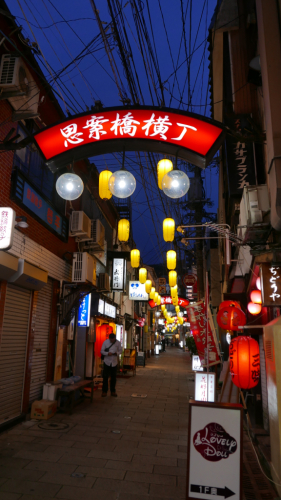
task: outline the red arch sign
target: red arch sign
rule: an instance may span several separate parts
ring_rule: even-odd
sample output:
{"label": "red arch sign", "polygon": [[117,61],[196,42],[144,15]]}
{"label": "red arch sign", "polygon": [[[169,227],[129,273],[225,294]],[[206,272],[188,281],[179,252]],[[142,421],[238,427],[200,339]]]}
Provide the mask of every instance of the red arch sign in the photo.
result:
{"label": "red arch sign", "polygon": [[120,151],[145,151],[156,152],[175,156],[175,155],[204,169],[211,160],[223,141],[224,133],[222,124],[198,115],[168,108],[144,107],[121,107],[89,112],[71,117],[64,121],[49,127],[35,134],[34,139],[45,159],[48,166],[53,172],[73,161],[87,157]]}

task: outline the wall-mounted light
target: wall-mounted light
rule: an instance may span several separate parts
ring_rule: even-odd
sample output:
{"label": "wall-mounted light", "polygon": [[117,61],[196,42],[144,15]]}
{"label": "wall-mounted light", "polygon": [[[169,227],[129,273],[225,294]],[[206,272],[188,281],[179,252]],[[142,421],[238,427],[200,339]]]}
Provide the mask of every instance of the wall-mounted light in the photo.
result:
{"label": "wall-mounted light", "polygon": [[25,229],[29,227],[29,223],[28,225],[26,216],[16,216],[15,221],[16,221],[15,226],[15,227],[19,227],[23,229]]}

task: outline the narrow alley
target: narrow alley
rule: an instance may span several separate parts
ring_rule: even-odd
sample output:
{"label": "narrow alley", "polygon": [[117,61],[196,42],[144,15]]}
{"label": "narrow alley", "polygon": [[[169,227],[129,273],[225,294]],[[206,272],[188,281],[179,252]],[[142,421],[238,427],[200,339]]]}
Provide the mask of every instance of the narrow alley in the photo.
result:
{"label": "narrow alley", "polygon": [[[188,402],[194,391],[193,373],[190,369],[189,354],[173,347],[160,355],[148,359],[146,367],[137,369],[137,376],[117,380],[118,398],[101,398],[101,390],[96,390],[93,405],[88,401],[76,407],[72,415],[59,413],[47,421],[27,421],[0,435],[0,500],[36,500],[58,498],[69,500],[115,500],[123,498],[127,500],[157,499],[162,498],[176,499],[185,498],[186,482],[186,473]],[[246,437],[244,445],[243,483],[244,487],[244,499],[270,500],[277,496],[270,484],[261,474],[249,441]]]}

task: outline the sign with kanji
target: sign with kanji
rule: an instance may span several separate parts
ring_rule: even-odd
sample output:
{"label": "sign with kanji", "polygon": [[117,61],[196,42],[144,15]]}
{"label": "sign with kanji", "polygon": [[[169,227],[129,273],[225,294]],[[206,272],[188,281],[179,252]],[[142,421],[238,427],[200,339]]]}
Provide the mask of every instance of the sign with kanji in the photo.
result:
{"label": "sign with kanji", "polygon": [[126,260],[121,258],[113,258],[112,279],[112,290],[114,291],[118,291],[122,292],[125,290],[126,282]]}
{"label": "sign with kanji", "polygon": [[13,243],[14,232],[16,213],[12,208],[8,207],[1,207],[0,210],[0,250],[7,250],[12,247]]}
{"label": "sign with kanji", "polygon": [[263,306],[281,306],[281,264],[279,265],[274,264],[270,263],[262,263],[260,267],[261,287],[262,301]]}
{"label": "sign with kanji", "polygon": [[[173,300],[171,296],[161,296],[161,305],[166,304],[172,304],[172,300]],[[189,305],[189,301],[187,299],[179,297],[178,300],[178,305],[182,307],[186,307]],[[152,300],[153,299],[149,300],[149,306],[152,308],[156,307],[158,305]]]}
{"label": "sign with kanji", "polygon": [[216,374],[212,373],[207,374],[205,371],[205,373],[195,373],[195,400],[198,401],[203,401],[214,402],[215,400],[215,375]]}
{"label": "sign with kanji", "polygon": [[[189,422],[187,468],[187,488],[186,499],[191,500],[199,499],[206,500],[222,500],[227,497],[236,500],[242,500],[242,494],[241,486],[242,480],[242,461],[243,409],[242,405],[238,404],[203,402],[195,401],[189,401]],[[204,374],[195,374],[201,376]]]}
{"label": "sign with kanji", "polygon": [[203,368],[201,364],[200,357],[197,355],[192,355],[192,370],[195,371],[203,371]]}
{"label": "sign with kanji", "polygon": [[213,120],[195,114],[169,108],[146,107],[130,108],[118,107],[74,116],[60,123],[40,131],[33,138],[40,149],[50,169],[54,171],[68,163],[70,158],[75,159],[117,151],[122,151],[125,145],[127,151],[152,151],[174,155],[178,154],[180,158],[187,160],[202,168],[206,167],[222,143],[224,134],[222,124]]}
{"label": "sign with kanji", "polygon": [[13,177],[11,198],[26,211],[31,213],[34,218],[35,218],[43,225],[57,236],[64,241],[68,241],[68,219],[63,215],[59,214],[52,204],[40,192],[29,180],[27,181],[25,177],[21,172],[17,171]]}
{"label": "sign with kanji", "polygon": [[166,292],[166,287],[165,285],[161,286],[163,285],[160,286],[159,284],[159,288],[158,292],[161,296],[161,294],[165,294]]}
{"label": "sign with kanji", "polygon": [[166,278],[159,278],[158,280],[159,286],[165,286],[166,284]]}
{"label": "sign with kanji", "polygon": [[194,286],[197,282],[197,276],[196,276],[192,274],[185,274],[182,278],[183,285],[186,287],[190,286]]}
{"label": "sign with kanji", "polygon": [[190,329],[192,333],[202,365],[205,366],[207,365],[207,350],[209,354],[209,364],[213,365],[220,363],[220,359],[217,342],[215,340],[214,333],[209,320],[208,327],[208,344],[207,346],[206,317],[206,309],[204,301],[202,301],[192,304],[187,307],[188,319],[190,323]]}

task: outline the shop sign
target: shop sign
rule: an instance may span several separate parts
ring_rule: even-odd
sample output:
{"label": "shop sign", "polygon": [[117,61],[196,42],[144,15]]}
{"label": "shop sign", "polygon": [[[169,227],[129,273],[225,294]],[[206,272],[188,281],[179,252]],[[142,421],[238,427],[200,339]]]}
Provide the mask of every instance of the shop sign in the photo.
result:
{"label": "shop sign", "polygon": [[123,338],[123,325],[116,325],[116,338],[119,342],[120,340],[120,342],[122,346]]}
{"label": "shop sign", "polygon": [[161,294],[165,294],[166,292],[166,285],[162,285],[160,286],[159,284],[159,288],[158,292],[161,296]]}
{"label": "shop sign", "polygon": [[96,147],[98,154],[101,154],[119,150],[118,141],[126,142],[126,149],[160,151],[164,148],[168,155],[180,150],[180,158],[192,160],[195,165],[205,168],[223,141],[223,130],[221,124],[188,112],[180,112],[171,108],[143,107],[126,109],[122,108],[103,109],[99,112],[86,113],[74,116],[60,123],[40,131],[34,137],[36,143],[48,164],[55,163],[54,157],[62,155],[59,162],[61,164],[68,162],[70,158],[89,156],[90,151],[94,152]]}
{"label": "shop sign", "polygon": [[112,318],[116,318],[116,307],[109,303],[105,302],[104,313],[104,315],[108,316]]}
{"label": "shop sign", "polygon": [[[215,374],[213,373],[196,373],[195,376],[195,400],[198,401],[203,401],[214,402],[215,400]],[[207,385],[207,381],[208,383],[208,388]]]}
{"label": "shop sign", "polygon": [[[161,305],[164,304],[172,304],[172,297],[170,296],[161,296]],[[182,307],[186,307],[189,305],[189,301],[187,299],[180,297],[178,299],[178,305]],[[153,308],[157,306],[157,304],[151,299],[149,302],[150,307]]]}
{"label": "shop sign", "polygon": [[165,286],[166,284],[166,278],[159,278],[158,281],[159,286]]}
{"label": "shop sign", "polygon": [[31,183],[26,181],[24,176],[19,172],[17,171],[14,178],[12,188],[11,199],[15,200],[17,204],[21,206],[25,210],[29,211],[43,225],[61,239],[66,242],[68,241],[68,219],[64,216],[59,214],[48,200],[41,194],[37,190]]}
{"label": "shop sign", "polygon": [[105,303],[102,299],[99,299],[98,302],[98,313],[104,315],[104,311]]}
{"label": "shop sign", "polygon": [[130,281],[129,284],[129,299],[131,300],[148,301],[149,296],[145,291],[145,284],[142,284],[138,281]]}
{"label": "shop sign", "polygon": [[182,282],[183,284],[186,288],[190,286],[193,287],[197,282],[197,276],[196,276],[192,274],[185,274],[182,278]]}
{"label": "shop sign", "polygon": [[78,326],[81,327],[88,327],[90,323],[90,319],[91,299],[91,294],[89,294],[84,296],[79,306],[78,313]]}
{"label": "shop sign", "polygon": [[112,290],[115,291],[119,291],[121,292],[125,290],[126,282],[126,260],[121,258],[113,258],[112,282]]}
{"label": "shop sign", "polygon": [[192,355],[192,370],[195,371],[203,371],[203,368],[201,364],[200,357],[197,355]]}
{"label": "shop sign", "polygon": [[232,500],[242,500],[241,482],[242,450],[243,409],[241,404],[215,403],[192,401],[189,404],[189,420],[187,474],[187,491],[186,498],[190,500],[205,499],[220,500],[231,497]]}
{"label": "shop sign", "polygon": [[270,263],[264,263],[260,265],[261,288],[262,300],[263,306],[281,306],[281,264],[277,265]]}
{"label": "shop sign", "polygon": [[13,244],[14,230],[16,213],[12,208],[8,207],[1,207],[0,210],[0,250],[7,250],[11,248]]}
{"label": "shop sign", "polygon": [[190,329],[192,333],[202,365],[206,366],[207,362],[207,350],[209,354],[209,364],[216,364],[220,363],[220,358],[218,350],[217,344],[214,337],[215,333],[211,330],[210,320],[208,326],[208,344],[207,346],[206,323],[206,309],[204,301],[201,301],[190,305],[187,307],[188,319],[190,323]]}

